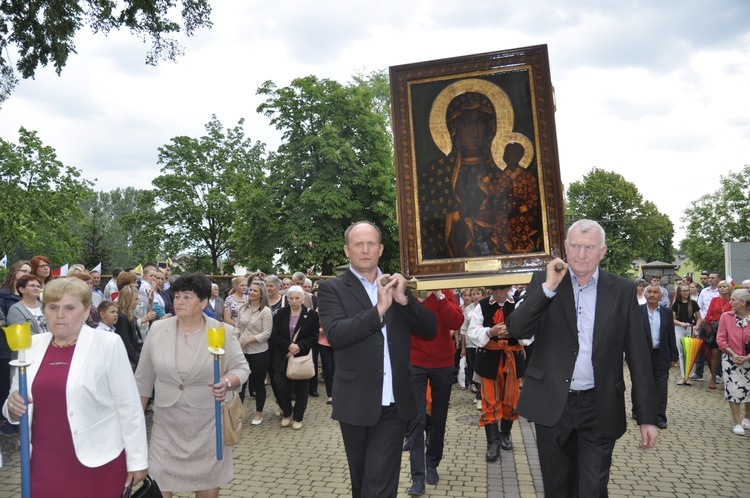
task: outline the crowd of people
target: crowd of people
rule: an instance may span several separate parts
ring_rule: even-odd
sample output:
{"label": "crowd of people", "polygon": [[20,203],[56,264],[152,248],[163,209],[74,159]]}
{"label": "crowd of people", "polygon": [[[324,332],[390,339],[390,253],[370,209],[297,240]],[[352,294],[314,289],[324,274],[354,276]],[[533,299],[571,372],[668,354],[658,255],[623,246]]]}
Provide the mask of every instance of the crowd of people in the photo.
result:
{"label": "crowd of people", "polygon": [[[607,363],[624,354],[633,376],[633,417],[640,423],[644,449],[656,444],[655,426],[665,430],[669,369],[680,364],[680,387],[702,381],[704,364],[709,364],[711,390],[722,380],[735,434],[743,435],[750,425],[750,280],[735,290],[716,273],[702,272],[700,285],[687,276],[677,281],[671,297],[658,276],[629,282],[599,270],[604,236],[597,224],[573,226],[574,241],[565,241],[569,259],[535,274],[530,285],[436,290],[413,296],[401,274],[383,274],[377,266],[381,234],[375,225],[363,221],[347,230],[344,249],[351,266],[343,275],[315,284],[301,271],[285,279],[259,272],[235,276],[223,297],[218,283],[197,272],[174,277],[169,266],[146,263],[139,276],[133,269],[115,269],[112,279],[103,287],[100,273],[75,264],[67,277],[52,278],[49,260],[42,255],[12,264],[0,288],[0,319],[3,325],[29,322],[33,333],[28,404],[23,401],[8,363],[13,355],[0,335],[0,390],[3,394],[1,432],[13,433],[22,414],[28,413],[33,427],[32,490],[66,496],[64,483],[70,483],[71,496],[81,496],[82,490],[120,489],[151,474],[167,497],[176,492],[195,492],[196,498],[219,496],[220,487],[234,479],[231,446],[224,445],[224,459],[216,459],[214,402],[252,396],[256,411],[247,416],[252,426],[267,423],[268,385],[281,428],[302,429],[309,396],[317,397],[317,372],[323,373],[326,401],[341,427],[354,496],[395,496],[402,451],[409,454],[412,483],[407,494],[418,497],[438,481],[452,384],[470,390],[487,440],[485,459],[491,463],[513,448],[511,429],[519,414],[536,423],[545,489],[606,489],[612,448],[625,429],[618,412],[625,406],[616,391],[599,388],[623,377]],[[629,348],[592,351],[598,298],[613,290],[622,297],[623,316],[640,309],[622,330]],[[221,380],[214,382],[213,357],[207,346],[207,329],[224,327],[225,343]],[[585,482],[570,483],[560,468],[575,469],[592,464],[580,456],[582,449],[608,464]],[[706,349],[692,371],[685,373],[680,338],[701,337]],[[312,356],[315,375],[310,379],[291,379],[286,375],[289,358]],[[610,416],[593,423],[606,442],[588,443],[588,429],[577,421],[601,417],[605,410]],[[147,445],[145,414],[153,413],[151,438]],[[555,306],[567,303],[580,313],[567,316]],[[578,333],[566,334],[553,324],[561,320]],[[569,348],[574,354],[563,362],[560,352]],[[604,402],[608,408],[589,411]],[[580,455],[566,460],[559,455]]]}

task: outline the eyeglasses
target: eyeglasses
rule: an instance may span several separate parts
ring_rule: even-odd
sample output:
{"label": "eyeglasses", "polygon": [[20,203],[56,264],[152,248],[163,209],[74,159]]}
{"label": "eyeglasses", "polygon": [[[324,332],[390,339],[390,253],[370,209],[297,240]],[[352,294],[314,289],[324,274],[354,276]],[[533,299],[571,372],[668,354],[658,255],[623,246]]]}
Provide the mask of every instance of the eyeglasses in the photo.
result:
{"label": "eyeglasses", "polygon": [[39,268],[49,268],[51,267],[50,264],[42,264],[37,267]]}
{"label": "eyeglasses", "polygon": [[41,287],[40,285],[34,284],[28,284],[24,287],[29,288],[36,289],[40,289]]}
{"label": "eyeglasses", "polygon": [[17,270],[20,272],[24,274],[31,274],[31,271],[29,270],[25,270],[21,269],[23,270]]}

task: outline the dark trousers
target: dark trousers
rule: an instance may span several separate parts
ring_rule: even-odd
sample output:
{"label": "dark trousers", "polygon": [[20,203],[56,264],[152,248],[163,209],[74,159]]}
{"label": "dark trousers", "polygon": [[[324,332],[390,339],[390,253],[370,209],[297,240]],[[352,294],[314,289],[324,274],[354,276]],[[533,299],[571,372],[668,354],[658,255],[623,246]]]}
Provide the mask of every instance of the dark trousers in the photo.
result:
{"label": "dark trousers", "polygon": [[659,370],[659,349],[652,349],[652,369],[656,390],[658,407],[657,405],[658,420],[665,423],[667,422],[666,412],[668,396],[669,370]]}
{"label": "dark trousers", "polygon": [[[4,404],[8,396],[11,384],[12,372],[12,368],[9,364],[12,358],[8,357],[9,358],[0,358],[0,407]],[[0,413],[0,420],[5,419]]]}
{"label": "dark trousers", "polygon": [[250,391],[255,393],[256,412],[263,412],[266,399],[265,377],[268,372],[270,357],[268,350],[263,352],[254,354],[244,354],[250,369],[250,375],[248,381],[243,386],[240,392],[240,397],[244,403],[245,386],[248,386]]}
{"label": "dark trousers", "polygon": [[[655,383],[657,398],[657,406],[658,422],[667,422],[666,412],[668,396],[669,370],[659,370],[659,349],[651,349],[651,356],[652,373]],[[631,388],[631,403],[633,407],[633,415],[636,416],[635,407],[635,392]]]}
{"label": "dark trousers", "polygon": [[550,428],[536,424],[537,444],[546,498],[608,497],[607,488],[612,455],[616,440],[603,439],[598,428],[595,403],[595,392],[573,396],[569,396],[562,417],[556,426]]}
{"label": "dark trousers", "polygon": [[474,385],[476,389],[476,400],[480,400],[481,398],[479,383],[473,381],[474,366],[476,358],[476,354],[477,348],[470,347],[466,347],[467,369],[467,384],[466,382],[467,387],[471,385]]}
{"label": "dark trousers", "polygon": [[[412,371],[417,408],[417,416],[411,421],[410,430],[410,464],[412,481],[421,482],[425,480],[426,467],[437,468],[443,456],[444,438],[453,377],[453,367],[427,368],[412,366]],[[430,432],[426,453],[425,448],[426,399],[428,379],[432,395],[431,416],[432,428]]]}
{"label": "dark trousers", "polygon": [[325,388],[327,397],[332,397],[332,387],[333,377],[335,369],[333,349],[329,346],[319,345],[319,348],[321,364],[324,380]]}
{"label": "dark trousers", "polygon": [[[706,343],[702,343],[694,365],[695,367],[695,373],[698,378],[702,378],[704,373],[704,369],[706,362]],[[707,334],[705,328],[701,326],[698,332],[698,337],[705,341]]]}
{"label": "dark trousers", "polygon": [[315,375],[312,379],[309,380],[309,392],[312,393],[317,392],[318,378],[319,352],[319,348],[317,343],[311,347],[312,352]]}
{"label": "dark trousers", "polygon": [[383,407],[378,422],[372,426],[355,426],[340,422],[341,431],[350,471],[353,498],[393,498],[397,497],[402,450],[402,441],[407,423],[398,414],[395,404]]}
{"label": "dark trousers", "polygon": [[[309,380],[291,380],[286,377],[285,371],[275,371],[275,379],[278,396],[278,401],[282,412],[282,416],[286,418],[291,416],[294,421],[302,422],[308,401],[308,392]],[[292,393],[294,393],[295,402],[292,407]]]}

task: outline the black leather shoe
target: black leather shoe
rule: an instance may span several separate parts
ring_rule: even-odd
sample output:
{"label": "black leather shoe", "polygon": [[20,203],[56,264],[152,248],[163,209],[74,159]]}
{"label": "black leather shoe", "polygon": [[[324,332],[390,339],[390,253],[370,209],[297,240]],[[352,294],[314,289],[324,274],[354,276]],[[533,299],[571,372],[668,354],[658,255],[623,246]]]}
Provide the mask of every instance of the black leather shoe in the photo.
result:
{"label": "black leather shoe", "polygon": [[319,392],[318,394],[317,390],[313,390],[309,392],[309,396],[314,397],[319,397]]}
{"label": "black leather shoe", "polygon": [[429,484],[437,484],[439,480],[439,476],[437,471],[436,468],[432,467],[427,467],[426,470],[426,477],[425,481]]}
{"label": "black leather shoe", "polygon": [[405,436],[402,445],[402,450],[405,451],[410,451],[410,440],[409,436]]}
{"label": "black leather shoe", "polygon": [[424,482],[414,482],[410,488],[408,489],[407,494],[410,496],[419,496],[423,495],[425,491],[425,487]]}
{"label": "black leather shoe", "polygon": [[503,450],[508,451],[513,449],[513,445],[511,439],[510,434],[505,433],[501,432],[499,436],[500,438],[500,448]]}
{"label": "black leather shoe", "polygon": [[657,423],[657,427],[660,429],[667,429],[667,422],[663,421],[658,421]]}

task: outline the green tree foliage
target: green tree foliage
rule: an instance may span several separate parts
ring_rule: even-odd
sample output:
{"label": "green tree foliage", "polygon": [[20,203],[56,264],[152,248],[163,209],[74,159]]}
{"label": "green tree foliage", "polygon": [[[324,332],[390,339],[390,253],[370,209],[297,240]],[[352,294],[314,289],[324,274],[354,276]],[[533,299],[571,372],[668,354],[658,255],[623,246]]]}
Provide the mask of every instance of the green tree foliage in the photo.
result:
{"label": "green tree foliage", "polygon": [[572,183],[567,192],[568,211],[573,220],[585,218],[598,221],[606,231],[608,251],[602,263],[603,268],[616,274],[625,275],[632,267],[632,261],[636,259],[671,262],[673,258],[672,252],[673,226],[668,217],[660,212],[652,202],[643,200],[636,186],[617,173],[607,171],[594,167],[581,181]]}
{"label": "green tree foliage", "polygon": [[21,128],[17,145],[0,139],[0,253],[9,255],[9,261],[36,254],[45,254],[55,265],[73,261],[80,251],[80,237],[71,228],[74,222],[81,220],[83,214],[79,206],[80,201],[92,195],[92,182],[81,178],[81,172],[74,167],[66,166],[58,160],[54,149],[43,144],[36,132]]}
{"label": "green tree foliage", "polygon": [[364,91],[372,93],[373,99],[373,110],[384,117],[386,126],[386,131],[392,139],[390,99],[390,83],[388,75],[385,70],[380,70],[369,72],[361,71],[353,77],[353,83]]}
{"label": "green tree foliage", "polygon": [[199,259],[202,255],[210,258],[211,267],[204,270],[213,271],[219,270],[221,258],[227,254],[230,246],[229,238],[238,215],[237,193],[243,183],[252,184],[257,177],[262,177],[264,164],[264,146],[245,137],[242,119],[235,128],[225,129],[215,115],[205,126],[207,134],[199,138],[181,136],[173,138],[170,143],[159,148],[158,163],[162,165],[161,174],[152,182],[156,189],[157,201],[162,205],[159,214],[166,238],[170,240],[169,252],[189,252]]}
{"label": "green tree foliage", "polygon": [[750,176],[750,165],[745,165],[741,172],[732,172],[720,178],[720,188],[714,192],[706,194],[694,201],[685,210],[681,221],[686,224],[686,236],[681,245],[682,249],[698,268],[713,271],[723,272],[725,268],[724,242],[750,242],[750,185],[747,180]]}
{"label": "green tree foliage", "polygon": [[88,24],[94,33],[102,32],[106,35],[113,29],[125,28],[144,41],[151,40],[152,46],[146,58],[147,63],[155,64],[162,59],[175,60],[184,50],[172,35],[181,31],[190,37],[201,27],[211,27],[210,15],[211,9],[208,0],[145,0],[118,2],[111,0],[5,0],[0,2],[0,104],[8,97],[17,81],[14,69],[6,57],[12,46],[19,55],[15,67],[23,78],[33,78],[38,67],[52,63],[59,75],[71,54],[75,52],[74,37],[83,24]]}
{"label": "green tree foliage", "polygon": [[282,134],[283,142],[270,158],[270,174],[266,180],[267,214],[276,220],[267,226],[264,234],[250,232],[247,240],[252,248],[269,244],[281,253],[281,261],[292,270],[302,270],[313,266],[324,274],[332,274],[334,267],[345,262],[343,251],[343,232],[354,221],[365,219],[375,222],[382,230],[385,249],[381,265],[387,272],[400,270],[395,202],[396,197],[392,150],[384,115],[378,111],[376,92],[362,80],[345,86],[335,81],[308,76],[294,80],[288,87],[279,88],[271,81],[265,82],[257,92],[267,99],[258,108]]}
{"label": "green tree foliage", "polygon": [[102,262],[104,273],[110,272],[114,267],[136,266],[145,261],[160,259],[163,239],[163,231],[160,219],[156,211],[155,192],[128,187],[107,192],[98,192],[79,204],[84,215],[83,220],[75,225],[75,232],[81,235],[81,252],[77,260],[83,263],[90,268]]}

